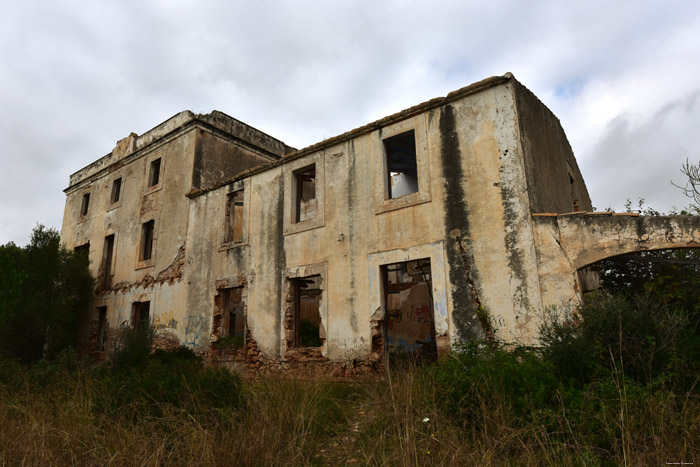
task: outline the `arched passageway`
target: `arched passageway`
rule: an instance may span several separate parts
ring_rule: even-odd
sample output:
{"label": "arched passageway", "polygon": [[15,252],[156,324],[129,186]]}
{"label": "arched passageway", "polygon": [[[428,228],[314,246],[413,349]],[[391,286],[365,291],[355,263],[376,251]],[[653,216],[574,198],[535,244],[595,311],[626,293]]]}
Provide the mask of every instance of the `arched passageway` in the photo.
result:
{"label": "arched passageway", "polygon": [[563,215],[551,214],[533,214],[533,222],[538,258],[538,271],[544,307],[578,304],[584,290],[591,288],[593,278],[587,272],[587,267],[602,260],[636,252],[700,247],[700,216],[641,216],[634,214],[597,213],[576,213]]}

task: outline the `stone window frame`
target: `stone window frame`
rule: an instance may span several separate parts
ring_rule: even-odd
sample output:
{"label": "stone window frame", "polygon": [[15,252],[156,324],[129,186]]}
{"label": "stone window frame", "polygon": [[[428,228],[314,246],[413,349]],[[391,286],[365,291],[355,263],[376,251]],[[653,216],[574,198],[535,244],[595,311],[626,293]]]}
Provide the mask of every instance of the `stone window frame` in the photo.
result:
{"label": "stone window frame", "polygon": [[73,250],[75,251],[77,249],[81,247],[85,247],[87,245],[88,258],[90,262],[91,263],[92,263],[92,259],[90,259],[90,253],[94,253],[94,249],[91,245],[90,238],[88,237],[83,237],[75,242],[73,246]]}
{"label": "stone window frame", "polygon": [[212,345],[222,338],[223,312],[223,295],[222,291],[227,289],[239,287],[243,289],[241,293],[241,301],[243,305],[244,327],[244,347],[248,340],[248,324],[247,320],[248,314],[248,294],[249,294],[247,278],[243,275],[240,275],[229,278],[215,280],[214,310],[212,317],[212,327],[210,339]]}
{"label": "stone window frame", "polygon": [[374,333],[385,318],[386,313],[384,299],[385,293],[382,272],[382,266],[421,259],[430,259],[431,269],[431,278],[433,306],[433,314],[436,335],[439,343],[442,336],[452,336],[450,321],[448,314],[448,286],[445,255],[443,241],[433,243],[418,245],[404,249],[396,249],[379,252],[368,255],[369,269],[369,319]]}
{"label": "stone window frame", "polygon": [[[284,188],[284,234],[288,235],[325,226],[325,151],[319,152],[288,163],[283,166]],[[316,216],[312,219],[300,222],[295,222],[296,206],[297,196],[296,189],[296,173],[313,165],[315,166],[316,191],[317,209]]]}
{"label": "stone window frame", "polygon": [[[79,196],[78,219],[78,223],[81,223],[85,221],[89,218],[95,202],[93,194],[94,190],[92,185],[91,185],[79,191]],[[86,195],[89,196],[86,212],[83,215],[83,203]]]}
{"label": "stone window frame", "polygon": [[[427,132],[426,114],[422,114],[387,126],[371,133],[373,153],[372,190],[372,201],[374,213],[378,214],[424,203],[431,201],[430,180],[430,167]],[[389,188],[390,179],[388,171],[388,162],[383,140],[412,130],[414,131],[416,147],[416,160],[418,176],[418,191],[398,198],[389,198],[390,186]]]}
{"label": "stone window frame", "polygon": [[[292,267],[285,269],[282,276],[283,286],[283,300],[281,312],[281,346],[284,355],[287,351],[303,349],[310,349],[325,357],[328,347],[327,343],[328,329],[328,287],[327,262]],[[297,347],[289,346],[289,342],[293,340],[293,335],[294,330],[289,328],[288,324],[294,311],[295,302],[293,290],[293,279],[297,279],[316,275],[320,276],[322,289],[319,313],[321,320],[321,325],[319,331],[322,342],[321,347]]]}
{"label": "stone window frame", "polygon": [[[143,194],[144,196],[151,193],[161,190],[163,186],[163,181],[165,177],[166,163],[165,151],[159,150],[145,158],[143,181],[144,185]],[[151,165],[157,159],[161,160],[160,164],[159,179],[157,184],[149,186]]]}
{"label": "stone window frame", "polygon": [[[223,205],[222,209],[223,215],[218,217],[223,219],[220,225],[220,233],[221,243],[217,251],[222,251],[241,246],[248,245],[248,230],[250,207],[250,200],[251,198],[248,179],[244,179],[235,182],[227,186],[223,201]],[[240,241],[234,241],[224,242],[226,234],[227,208],[228,200],[230,195],[239,190],[243,190],[243,197],[242,234]]]}
{"label": "stone window frame", "polygon": [[[119,326],[110,326],[110,318],[116,318],[115,310],[119,310],[112,301],[103,297],[101,298],[96,298],[93,304],[93,312],[91,315],[90,340],[88,343],[90,349],[96,352],[100,352],[104,353],[110,351],[110,344],[112,344]],[[105,324],[105,350],[101,351],[97,349],[98,329],[99,314],[95,312],[102,307],[106,308]]]}
{"label": "stone window frame", "polygon": [[[106,246],[104,241],[108,236],[113,235],[114,237],[112,249],[112,255],[109,274],[114,277],[116,269],[116,265],[118,254],[119,229],[115,228],[109,228],[104,231],[102,246],[102,250],[100,258],[100,263],[98,271],[98,279],[101,286],[104,282],[104,276],[100,277],[100,273],[105,275],[109,272],[104,269],[105,253],[105,248]],[[113,280],[109,282],[113,285],[114,284]]]}
{"label": "stone window frame", "polygon": [[[158,216],[155,214],[142,218],[139,224],[138,235],[139,236],[138,245],[136,252],[136,263],[135,270],[152,267],[154,266],[156,258],[159,221]],[[141,259],[143,248],[143,225],[150,221],[154,221],[153,232],[153,237],[151,251],[151,257],[145,260]]]}
{"label": "stone window frame", "polygon": [[[107,338],[109,331],[109,322],[107,318],[109,309],[107,305],[95,306],[96,321],[93,317],[93,324],[95,337],[95,341],[94,351],[104,353],[107,349]],[[104,319],[101,319],[103,310],[104,312]]]}
{"label": "stone window frame", "polygon": [[[155,315],[152,297],[146,297],[149,299],[145,299],[141,296],[130,302],[129,310],[128,325],[132,330],[136,330],[141,326],[148,326],[154,323],[154,319]],[[140,308],[143,303],[148,303],[148,315],[145,321],[142,315],[143,310]],[[138,310],[138,316],[134,313]]]}
{"label": "stone window frame", "polygon": [[[108,212],[115,209],[120,207],[123,202],[125,191],[125,174],[123,170],[121,170],[113,174],[109,179],[107,183],[108,199],[108,206],[106,211]],[[117,179],[121,179],[120,192],[120,197],[118,201],[112,203],[112,194],[114,183]]]}

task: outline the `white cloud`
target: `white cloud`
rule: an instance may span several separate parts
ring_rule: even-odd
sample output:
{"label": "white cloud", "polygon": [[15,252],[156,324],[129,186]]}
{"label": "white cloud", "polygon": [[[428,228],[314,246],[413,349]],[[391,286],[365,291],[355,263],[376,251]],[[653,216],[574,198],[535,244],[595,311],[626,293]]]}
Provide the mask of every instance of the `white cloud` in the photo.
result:
{"label": "white cloud", "polygon": [[[117,140],[134,131],[140,134],[184,108],[206,113],[217,108],[299,148],[486,77],[511,71],[560,117],[582,167],[593,198],[598,207],[619,204],[618,198],[641,196],[667,204],[673,195],[661,194],[669,185],[659,166],[677,170],[682,159],[699,154],[692,146],[693,131],[698,125],[697,98],[696,78],[700,73],[700,7],[690,1],[644,2],[474,1],[265,1],[245,3],[218,1],[95,2],[34,0],[4,4],[0,21],[0,151],[5,169],[0,177],[0,244],[12,240],[23,244],[37,221],[60,228],[67,176],[111,150]],[[606,183],[630,171],[631,156],[612,157],[619,154],[637,154],[630,183]]]}

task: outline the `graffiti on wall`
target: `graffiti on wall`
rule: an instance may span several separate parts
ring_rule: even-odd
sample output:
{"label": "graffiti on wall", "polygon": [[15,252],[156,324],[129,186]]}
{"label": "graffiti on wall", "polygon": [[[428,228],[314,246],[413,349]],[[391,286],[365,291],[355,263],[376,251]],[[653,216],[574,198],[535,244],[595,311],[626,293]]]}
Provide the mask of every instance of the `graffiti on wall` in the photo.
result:
{"label": "graffiti on wall", "polygon": [[154,326],[156,330],[162,330],[166,329],[177,330],[178,321],[174,319],[174,311],[170,310],[164,313],[161,313],[155,318],[154,322]]}
{"label": "graffiti on wall", "polygon": [[200,336],[205,335],[206,333],[206,328],[208,324],[208,320],[206,317],[194,314],[186,315],[185,322],[185,337],[184,344],[194,347],[198,347],[200,343]]}

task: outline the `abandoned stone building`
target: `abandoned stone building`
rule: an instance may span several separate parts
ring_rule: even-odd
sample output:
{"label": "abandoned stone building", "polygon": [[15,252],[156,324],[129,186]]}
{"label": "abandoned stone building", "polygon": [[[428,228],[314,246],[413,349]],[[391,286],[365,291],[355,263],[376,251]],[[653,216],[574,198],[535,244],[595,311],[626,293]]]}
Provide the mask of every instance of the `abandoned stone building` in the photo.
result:
{"label": "abandoned stone building", "polygon": [[700,246],[700,225],[684,217],[640,217],[594,212],[581,174],[558,118],[510,74],[489,78],[299,151],[218,111],[203,116],[183,111],[140,136],[132,134],[118,142],[112,152],[70,176],[61,237],[66,246],[87,252],[97,284],[89,347],[99,356],[109,352],[121,327],[154,323],[158,345],[186,345],[217,363],[258,368],[315,367],[342,373],[386,363],[394,352],[417,352],[426,357],[443,354],[457,341],[483,336],[487,319],[503,339],[527,343],[536,338],[542,313],[547,307],[575,306],[597,278],[585,268],[606,257],[646,249]]}

